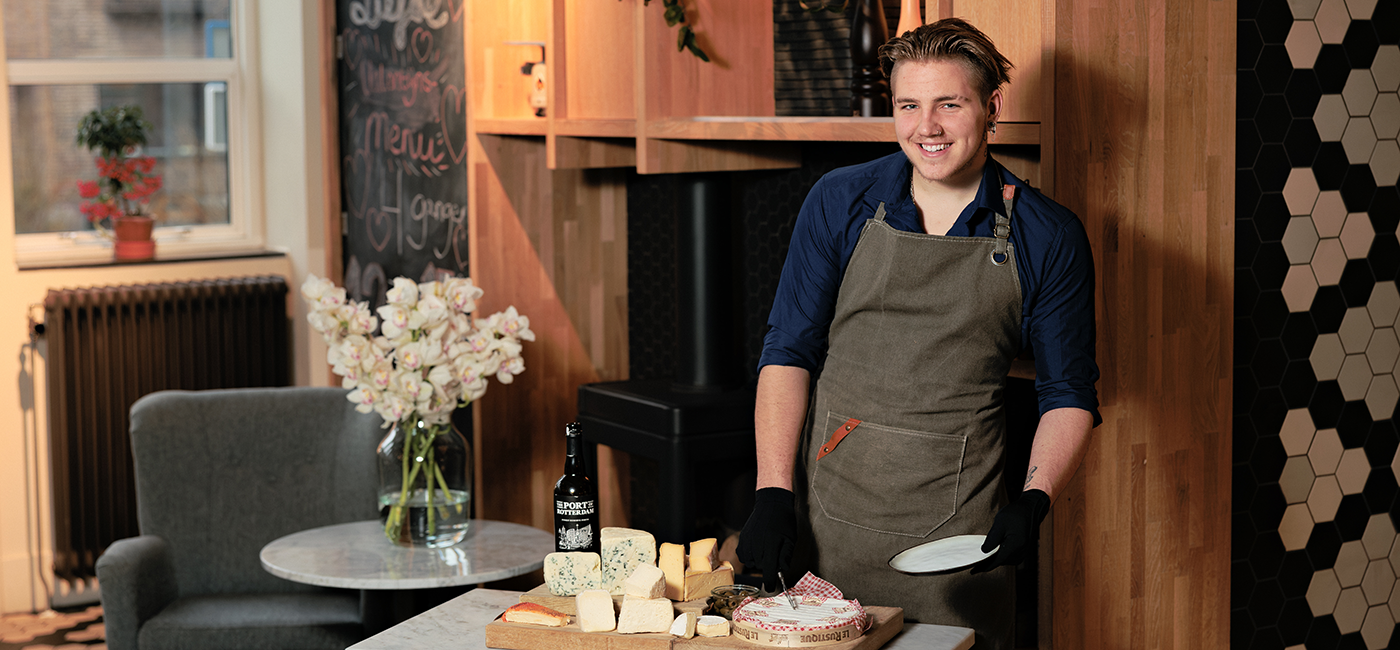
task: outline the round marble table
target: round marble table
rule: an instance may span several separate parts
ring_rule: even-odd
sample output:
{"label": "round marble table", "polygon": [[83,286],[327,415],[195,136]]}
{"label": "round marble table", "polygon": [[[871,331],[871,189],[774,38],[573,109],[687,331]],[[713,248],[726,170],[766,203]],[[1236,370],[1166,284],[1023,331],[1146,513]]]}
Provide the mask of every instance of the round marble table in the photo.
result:
{"label": "round marble table", "polygon": [[444,548],[403,547],[392,544],[385,538],[380,520],[370,520],[329,526],[303,531],[282,537],[266,545],[260,553],[261,565],[271,574],[297,582],[321,586],[367,590],[410,590],[478,584],[517,576],[542,568],[545,555],[554,551],[553,534],[520,524],[485,520],[473,520],[467,537],[456,545]]}

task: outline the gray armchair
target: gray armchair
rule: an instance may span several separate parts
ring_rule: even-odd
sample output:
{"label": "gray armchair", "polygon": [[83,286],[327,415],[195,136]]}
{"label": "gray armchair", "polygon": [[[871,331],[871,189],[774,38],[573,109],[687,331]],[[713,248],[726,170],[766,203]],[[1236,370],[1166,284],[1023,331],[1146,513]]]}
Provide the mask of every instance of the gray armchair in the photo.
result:
{"label": "gray armchair", "polygon": [[131,439],[141,536],[114,542],[97,562],[109,649],[120,650],[343,648],[364,638],[359,593],[302,585],[273,576],[262,569],[258,553],[267,542],[300,530],[376,517],[377,473],[375,446],[384,433],[379,416],[358,414],[339,388],[279,388],[154,393],[137,401],[131,409]]}

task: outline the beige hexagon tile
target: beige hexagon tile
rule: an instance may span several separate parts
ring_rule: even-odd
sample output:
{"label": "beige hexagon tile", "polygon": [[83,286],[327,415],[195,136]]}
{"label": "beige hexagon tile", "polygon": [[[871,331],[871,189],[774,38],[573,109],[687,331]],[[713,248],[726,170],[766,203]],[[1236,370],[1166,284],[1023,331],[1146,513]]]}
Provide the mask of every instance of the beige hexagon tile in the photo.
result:
{"label": "beige hexagon tile", "polygon": [[1400,178],[1400,147],[1395,140],[1381,140],[1375,145],[1369,163],[1376,185],[1381,187],[1394,186]]}
{"label": "beige hexagon tile", "polygon": [[1283,195],[1292,215],[1305,216],[1310,214],[1319,193],[1317,182],[1311,168],[1301,167],[1291,168],[1289,176],[1283,189]]}
{"label": "beige hexagon tile", "polygon": [[1379,94],[1372,108],[1370,115],[1373,127],[1377,137],[1382,140],[1396,138],[1400,133],[1400,95],[1392,91]]}
{"label": "beige hexagon tile", "polygon": [[1338,239],[1334,237],[1320,240],[1314,254],[1313,260],[1310,265],[1319,286],[1330,286],[1338,284],[1347,262],[1345,251]]}
{"label": "beige hexagon tile", "polygon": [[1335,333],[1318,335],[1309,358],[1317,380],[1323,381],[1336,379],[1346,355],[1339,336]]}
{"label": "beige hexagon tile", "polygon": [[1391,92],[1400,91],[1400,46],[1391,44],[1380,46],[1372,63],[1371,72],[1378,90]]}
{"label": "beige hexagon tile", "polygon": [[1314,523],[1305,504],[1294,504],[1287,507],[1279,525],[1279,533],[1285,549],[1289,551],[1300,550],[1306,547]]}
{"label": "beige hexagon tile", "polygon": [[1315,126],[1322,141],[1340,141],[1349,120],[1349,115],[1345,102],[1340,94],[1327,94],[1322,96],[1313,116]]}
{"label": "beige hexagon tile", "polygon": [[1364,307],[1353,307],[1346,310],[1338,332],[1344,348],[1348,354],[1363,353],[1372,336],[1373,326],[1369,315]]}
{"label": "beige hexagon tile", "polygon": [[1361,494],[1369,477],[1370,465],[1363,448],[1346,449],[1342,455],[1335,475],[1344,495]]}
{"label": "beige hexagon tile", "polygon": [[1348,634],[1359,631],[1366,615],[1368,608],[1364,595],[1359,587],[1344,588],[1339,596],[1334,613],[1334,618],[1341,633]]}
{"label": "beige hexagon tile", "polygon": [[1377,374],[1387,374],[1391,372],[1400,356],[1400,339],[1397,339],[1394,328],[1386,327],[1374,330],[1371,340],[1368,345],[1365,353],[1373,372]]}
{"label": "beige hexagon tile", "polygon": [[1369,608],[1361,629],[1361,636],[1368,650],[1386,650],[1395,627],[1395,621],[1388,608],[1383,604]]}
{"label": "beige hexagon tile", "polygon": [[1383,281],[1375,284],[1367,304],[1367,309],[1372,319],[1373,325],[1378,328],[1392,325],[1400,313],[1400,292],[1393,281]]}
{"label": "beige hexagon tile", "polygon": [[1348,214],[1339,238],[1349,259],[1361,259],[1366,257],[1369,252],[1374,236],[1374,232],[1368,213],[1361,212]]}
{"label": "beige hexagon tile", "polygon": [[1385,374],[1374,376],[1368,390],[1365,399],[1373,421],[1385,420],[1392,417],[1397,401],[1400,397],[1400,391],[1397,387],[1392,374]]}
{"label": "beige hexagon tile", "polygon": [[1385,603],[1395,583],[1395,577],[1387,560],[1376,560],[1369,563],[1361,585],[1363,593],[1366,597],[1368,605],[1379,605]]}
{"label": "beige hexagon tile", "polygon": [[1359,539],[1342,543],[1333,567],[1338,582],[1343,589],[1356,587],[1360,585],[1369,562],[1369,560]]}
{"label": "beige hexagon tile", "polygon": [[1294,456],[1288,458],[1278,480],[1280,488],[1285,497],[1286,503],[1291,504],[1301,503],[1307,500],[1315,478],[1309,460],[1307,456]]}
{"label": "beige hexagon tile", "polygon": [[1290,409],[1287,414],[1279,432],[1280,440],[1288,456],[1295,456],[1307,453],[1316,431],[1308,409]]}
{"label": "beige hexagon tile", "polygon": [[1318,288],[1314,273],[1308,264],[1297,264],[1290,267],[1281,289],[1284,298],[1290,312],[1303,312],[1310,309]]}
{"label": "beige hexagon tile", "polygon": [[1330,44],[1338,44],[1342,43],[1350,23],[1350,16],[1343,0],[1322,0],[1314,17],[1318,31],[1323,43]]}
{"label": "beige hexagon tile", "polygon": [[1311,215],[1314,222],[1314,227],[1320,238],[1334,238],[1339,236],[1345,221],[1347,212],[1344,201],[1339,191],[1332,190],[1320,192],[1316,201]]}
{"label": "beige hexagon tile", "polygon": [[1311,20],[1315,15],[1321,0],[1288,0],[1288,4],[1295,20]]}
{"label": "beige hexagon tile", "polygon": [[1282,243],[1290,263],[1296,265],[1310,262],[1315,248],[1319,239],[1310,216],[1304,215],[1291,217],[1282,239]]}
{"label": "beige hexagon tile", "polygon": [[1315,523],[1321,523],[1334,520],[1343,496],[1335,477],[1331,475],[1317,477],[1311,488],[1306,501],[1309,511]]}
{"label": "beige hexagon tile", "polygon": [[1337,599],[1342,589],[1332,568],[1320,571],[1315,571],[1306,594],[1306,599],[1314,616],[1322,616],[1330,614],[1334,611]]}
{"label": "beige hexagon tile", "polygon": [[1395,530],[1388,513],[1379,513],[1373,515],[1369,518],[1361,540],[1363,546],[1370,560],[1385,560],[1394,543],[1396,536]]}
{"label": "beige hexagon tile", "polygon": [[1351,164],[1368,164],[1376,144],[1376,140],[1372,126],[1368,117],[1352,117],[1342,138],[1342,144]]}
{"label": "beige hexagon tile", "polygon": [[1336,429],[1328,428],[1317,432],[1308,451],[1308,455],[1311,466],[1315,475],[1321,476],[1334,474],[1344,450]]}
{"label": "beige hexagon tile", "polygon": [[1370,20],[1378,0],[1345,0],[1351,20]]}
{"label": "beige hexagon tile", "polygon": [[1359,401],[1364,399],[1369,388],[1373,376],[1370,367],[1363,354],[1354,354],[1346,356],[1339,374],[1337,380],[1345,401]]}
{"label": "beige hexagon tile", "polygon": [[1343,88],[1342,96],[1351,118],[1368,116],[1378,92],[1373,77],[1367,69],[1352,69]]}
{"label": "beige hexagon tile", "polygon": [[1396,582],[1398,583],[1392,588],[1392,592],[1388,600],[1389,609],[1393,619],[1400,619],[1400,582]]}
{"label": "beige hexagon tile", "polygon": [[1285,42],[1285,46],[1291,61],[1295,69],[1307,69],[1312,67],[1321,48],[1322,42],[1312,21],[1308,20],[1295,20]]}

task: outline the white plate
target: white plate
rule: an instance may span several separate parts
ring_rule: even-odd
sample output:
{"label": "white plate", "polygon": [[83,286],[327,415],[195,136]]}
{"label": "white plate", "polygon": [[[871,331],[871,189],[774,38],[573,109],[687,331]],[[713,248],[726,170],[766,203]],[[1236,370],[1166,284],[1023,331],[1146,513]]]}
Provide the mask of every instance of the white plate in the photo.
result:
{"label": "white plate", "polygon": [[905,573],[928,573],[952,571],[967,568],[995,554],[999,547],[995,547],[989,552],[982,552],[981,547],[986,540],[986,535],[960,535],[932,541],[908,549],[894,556],[888,563],[892,568]]}

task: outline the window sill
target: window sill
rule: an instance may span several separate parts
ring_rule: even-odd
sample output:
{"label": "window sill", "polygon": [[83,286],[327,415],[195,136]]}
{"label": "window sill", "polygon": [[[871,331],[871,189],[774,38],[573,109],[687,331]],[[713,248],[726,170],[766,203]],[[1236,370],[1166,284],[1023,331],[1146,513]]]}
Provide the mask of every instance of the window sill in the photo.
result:
{"label": "window sill", "polygon": [[161,255],[158,248],[156,258],[147,260],[125,261],[111,259],[97,260],[47,261],[30,264],[20,264],[20,271],[113,267],[168,264],[217,260],[231,260],[257,258],[272,258],[287,257],[285,252],[270,250],[257,250],[230,252],[214,252]]}

